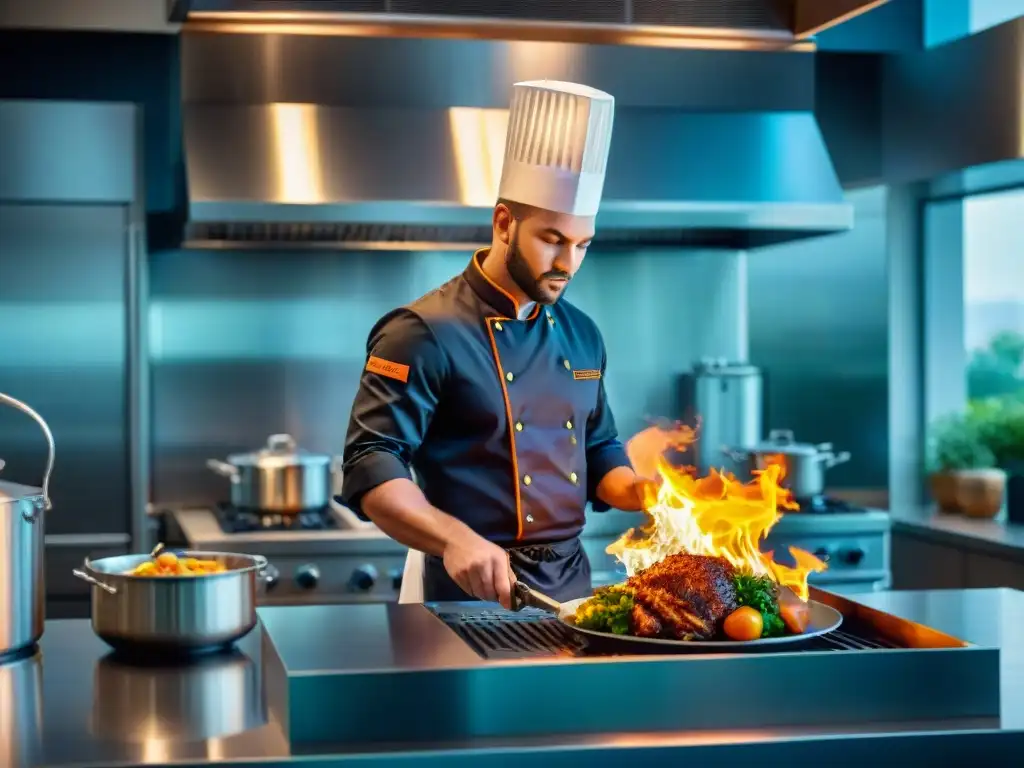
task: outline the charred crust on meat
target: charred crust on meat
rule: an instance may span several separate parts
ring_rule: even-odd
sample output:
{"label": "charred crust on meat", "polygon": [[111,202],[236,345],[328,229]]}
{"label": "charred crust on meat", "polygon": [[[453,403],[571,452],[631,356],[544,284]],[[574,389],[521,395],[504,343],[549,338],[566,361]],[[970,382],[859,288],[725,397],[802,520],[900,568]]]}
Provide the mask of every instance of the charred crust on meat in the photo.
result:
{"label": "charred crust on meat", "polygon": [[686,554],[674,554],[628,579],[627,584],[634,592],[634,609],[631,617],[635,634],[642,637],[668,637],[679,640],[698,639],[709,639],[719,632],[726,616],[738,607],[734,578],[735,568],[724,558]]}

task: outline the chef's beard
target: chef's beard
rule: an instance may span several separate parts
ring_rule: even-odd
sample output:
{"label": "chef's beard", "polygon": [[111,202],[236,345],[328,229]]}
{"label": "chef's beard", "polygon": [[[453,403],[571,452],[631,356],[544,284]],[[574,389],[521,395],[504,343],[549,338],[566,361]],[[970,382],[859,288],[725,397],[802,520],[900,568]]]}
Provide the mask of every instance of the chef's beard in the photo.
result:
{"label": "chef's beard", "polygon": [[559,269],[551,270],[538,277],[534,277],[527,261],[523,255],[518,245],[518,238],[519,232],[518,227],[513,235],[506,253],[506,267],[509,274],[515,283],[530,300],[539,304],[550,305],[556,303],[565,291],[565,287],[556,293],[545,291],[542,287],[543,281],[553,278],[560,278],[569,281],[572,277]]}

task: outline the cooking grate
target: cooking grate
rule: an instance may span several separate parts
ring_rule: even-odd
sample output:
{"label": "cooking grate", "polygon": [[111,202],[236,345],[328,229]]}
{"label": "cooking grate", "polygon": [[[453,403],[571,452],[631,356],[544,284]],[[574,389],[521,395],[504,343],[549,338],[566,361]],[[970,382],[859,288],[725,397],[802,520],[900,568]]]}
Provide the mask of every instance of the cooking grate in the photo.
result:
{"label": "cooking grate", "polygon": [[[560,655],[595,655],[594,651],[585,649],[583,643],[560,623],[545,613],[531,609],[515,613],[492,609],[447,610],[441,606],[432,606],[432,612],[483,658],[496,660],[529,658]],[[858,628],[847,627],[842,630],[809,640],[799,646],[799,651],[846,651],[892,649],[905,647]],[[794,647],[779,647],[779,652],[789,652]]]}

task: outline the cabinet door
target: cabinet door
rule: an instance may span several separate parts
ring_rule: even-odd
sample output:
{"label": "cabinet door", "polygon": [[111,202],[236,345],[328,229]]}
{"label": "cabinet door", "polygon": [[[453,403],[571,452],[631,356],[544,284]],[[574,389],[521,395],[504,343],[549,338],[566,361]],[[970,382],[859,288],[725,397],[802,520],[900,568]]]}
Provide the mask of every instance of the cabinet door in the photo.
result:
{"label": "cabinet door", "polygon": [[[52,511],[46,516],[46,532],[74,546],[74,535],[130,532],[130,509],[127,345],[128,210],[123,206],[1,204],[0,209],[0,389],[32,406],[49,424],[56,442],[55,467],[51,483]],[[39,487],[46,459],[45,441],[38,426],[24,415],[0,406],[0,454],[7,462],[4,479]]]}
{"label": "cabinet door", "polygon": [[938,544],[901,532],[892,532],[892,563],[893,589],[906,590],[951,589],[966,587],[966,563],[965,554],[952,547]]}
{"label": "cabinet door", "polygon": [[1006,587],[1020,590],[1024,590],[1024,562],[1015,561],[985,554],[975,553],[969,553],[966,560],[967,566],[967,588]]}

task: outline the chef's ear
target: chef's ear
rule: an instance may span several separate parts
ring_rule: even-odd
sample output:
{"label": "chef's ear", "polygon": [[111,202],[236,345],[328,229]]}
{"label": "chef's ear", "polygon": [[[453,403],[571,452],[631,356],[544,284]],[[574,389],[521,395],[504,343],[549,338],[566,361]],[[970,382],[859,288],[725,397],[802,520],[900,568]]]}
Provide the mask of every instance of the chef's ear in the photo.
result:
{"label": "chef's ear", "polygon": [[492,219],[492,227],[495,238],[503,244],[508,245],[511,240],[511,232],[512,224],[515,219],[513,212],[507,204],[499,200],[494,209]]}

